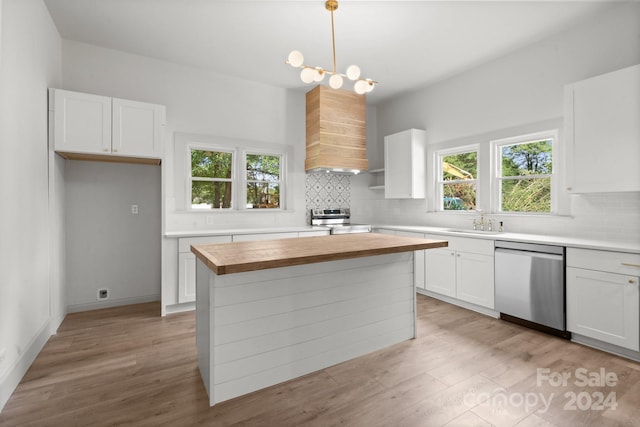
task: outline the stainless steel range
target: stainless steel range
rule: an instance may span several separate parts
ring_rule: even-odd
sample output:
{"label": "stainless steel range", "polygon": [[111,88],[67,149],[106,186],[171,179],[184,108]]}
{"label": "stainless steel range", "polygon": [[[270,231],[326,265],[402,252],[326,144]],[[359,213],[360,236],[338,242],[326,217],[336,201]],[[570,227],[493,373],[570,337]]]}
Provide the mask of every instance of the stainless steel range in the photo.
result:
{"label": "stainless steel range", "polygon": [[330,228],[330,234],[366,233],[371,232],[371,225],[365,224],[351,224],[350,219],[350,209],[346,208],[339,209],[311,209],[311,225],[318,226],[326,226]]}

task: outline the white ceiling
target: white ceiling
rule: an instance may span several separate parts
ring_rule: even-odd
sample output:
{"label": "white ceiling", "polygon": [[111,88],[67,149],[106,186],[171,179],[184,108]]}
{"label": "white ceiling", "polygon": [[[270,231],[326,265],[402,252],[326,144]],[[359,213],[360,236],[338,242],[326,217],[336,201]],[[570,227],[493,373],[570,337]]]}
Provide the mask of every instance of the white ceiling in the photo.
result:
{"label": "white ceiling", "polygon": [[[324,8],[324,0],[278,1],[258,0],[44,0],[63,38],[201,68],[224,74],[286,88],[309,88],[299,79],[299,72],[284,63],[288,54],[294,48],[302,52],[308,65],[332,69],[330,13]],[[375,103],[402,92],[426,85],[461,72],[545,38],[616,5],[614,1],[445,1],[380,1],[340,0],[335,16],[335,25],[338,71],[344,72],[352,62],[360,66],[364,76],[381,82],[368,97],[369,102]]]}

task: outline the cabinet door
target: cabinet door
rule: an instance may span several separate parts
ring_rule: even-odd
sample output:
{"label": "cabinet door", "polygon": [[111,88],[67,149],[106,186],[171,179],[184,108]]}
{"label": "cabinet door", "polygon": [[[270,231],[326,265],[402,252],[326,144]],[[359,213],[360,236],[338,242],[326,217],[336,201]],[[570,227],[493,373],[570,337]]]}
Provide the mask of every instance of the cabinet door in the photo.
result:
{"label": "cabinet door", "polygon": [[637,164],[640,157],[640,95],[640,65],[638,65],[579,82],[565,88],[565,114],[567,145],[567,183],[569,191],[577,193],[627,191],[640,191],[640,169]]}
{"label": "cabinet door", "polygon": [[113,98],[113,130],[112,151],[114,155],[157,158],[163,158],[163,128],[165,120],[165,106]]}
{"label": "cabinet door", "polygon": [[426,162],[425,153],[425,132],[414,128],[406,131],[384,137],[385,187],[385,198],[425,198],[425,166]]}
{"label": "cabinet door", "polygon": [[49,96],[53,98],[54,124],[53,138],[55,151],[76,153],[107,154],[111,152],[111,98],[51,88]]}
{"label": "cabinet door", "polygon": [[178,278],[178,303],[182,303],[195,301],[196,281],[196,258],[194,254],[189,252],[182,253],[179,253]]}
{"label": "cabinet door", "polygon": [[578,268],[568,267],[566,271],[567,317],[567,327],[569,331],[636,351],[640,350],[640,295],[638,287],[638,277],[596,271]]}
{"label": "cabinet door", "polygon": [[458,299],[492,309],[494,309],[494,257],[492,256],[461,252],[457,252],[456,261],[456,295]]}
{"label": "cabinet door", "polygon": [[447,249],[430,249],[424,251],[425,267],[425,289],[451,297],[456,297],[456,262],[455,251]]}
{"label": "cabinet door", "polygon": [[[421,289],[425,289],[425,250],[420,250],[418,251],[414,251],[414,282],[416,287]],[[424,234],[412,232],[396,231],[395,235],[402,236],[424,238]]]}

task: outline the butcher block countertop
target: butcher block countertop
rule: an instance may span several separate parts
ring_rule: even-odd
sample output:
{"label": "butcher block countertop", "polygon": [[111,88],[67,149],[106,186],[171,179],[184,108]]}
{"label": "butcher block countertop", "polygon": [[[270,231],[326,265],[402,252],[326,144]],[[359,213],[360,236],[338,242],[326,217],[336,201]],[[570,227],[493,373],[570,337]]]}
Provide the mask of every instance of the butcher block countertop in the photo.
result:
{"label": "butcher block countertop", "polygon": [[215,273],[219,275],[322,262],[436,248],[448,246],[448,242],[444,240],[434,240],[374,233],[350,234],[270,240],[198,245],[191,246],[191,251]]}

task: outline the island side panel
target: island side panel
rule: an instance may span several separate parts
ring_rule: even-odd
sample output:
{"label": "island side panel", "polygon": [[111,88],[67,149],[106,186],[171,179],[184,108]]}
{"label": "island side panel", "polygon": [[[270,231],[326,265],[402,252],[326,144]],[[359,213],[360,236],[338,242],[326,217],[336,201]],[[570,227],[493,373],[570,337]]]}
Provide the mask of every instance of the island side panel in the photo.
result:
{"label": "island side panel", "polygon": [[400,253],[225,275],[211,274],[213,295],[206,299],[211,302],[210,315],[213,319],[210,337],[214,342],[210,349],[210,405],[322,369],[415,337],[415,291],[413,273],[413,252]]}
{"label": "island side panel", "polygon": [[207,265],[197,258],[196,263],[196,342],[198,354],[198,364],[200,373],[207,392],[210,399],[210,405],[213,405],[213,398],[214,396],[211,377],[212,369],[211,371],[213,353],[211,350],[213,343],[213,338],[212,334],[213,330],[211,323],[213,319],[210,308],[213,304],[212,298],[213,296],[212,288],[213,274]]}

